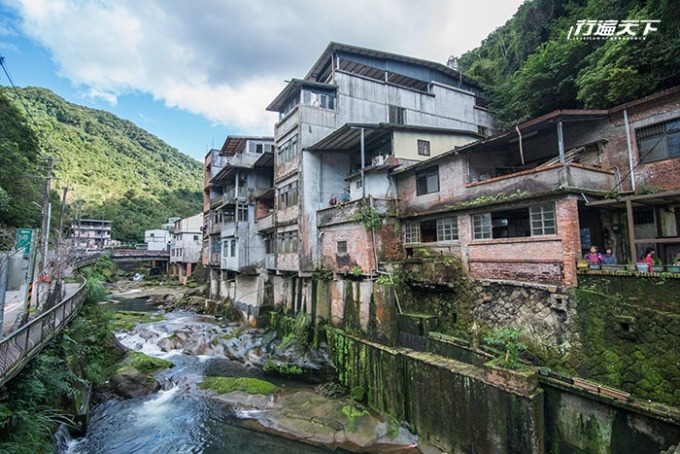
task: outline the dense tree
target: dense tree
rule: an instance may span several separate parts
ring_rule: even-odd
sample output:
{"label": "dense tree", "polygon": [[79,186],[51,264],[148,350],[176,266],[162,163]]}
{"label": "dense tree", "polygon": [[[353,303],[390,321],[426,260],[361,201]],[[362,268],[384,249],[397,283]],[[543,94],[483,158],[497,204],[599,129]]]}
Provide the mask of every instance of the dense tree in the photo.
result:
{"label": "dense tree", "polygon": [[[559,108],[605,108],[644,96],[659,90],[680,84],[680,17],[677,10],[677,0],[622,0],[614,2],[607,0],[528,0],[518,10],[514,17],[487,37],[479,47],[463,55],[460,60],[463,72],[480,81],[490,94],[492,108],[505,127]],[[595,20],[659,20],[658,31],[648,34],[644,40],[569,40],[567,36],[570,28],[582,19]],[[642,27],[638,35],[642,38]]]}
{"label": "dense tree", "polygon": [[[67,220],[78,214],[83,218],[108,219],[113,220],[113,238],[136,243],[142,241],[144,230],[158,227],[171,216],[186,216],[202,211],[202,165],[127,120],[123,120],[110,113],[71,104],[46,89],[30,87],[7,93],[0,100],[0,186],[9,195],[9,209],[3,210],[3,196],[0,192],[0,215],[9,224],[18,226],[26,223],[25,219],[16,219],[19,213],[32,214],[33,224],[39,223],[40,211],[30,200],[40,203],[44,177],[38,171],[38,141],[30,123],[26,123],[20,113],[26,107],[37,124],[44,153],[56,157],[54,188],[69,185]],[[51,198],[53,204],[58,206],[60,194],[55,191]],[[2,141],[5,136],[14,139]],[[20,179],[16,175],[27,176]]]}

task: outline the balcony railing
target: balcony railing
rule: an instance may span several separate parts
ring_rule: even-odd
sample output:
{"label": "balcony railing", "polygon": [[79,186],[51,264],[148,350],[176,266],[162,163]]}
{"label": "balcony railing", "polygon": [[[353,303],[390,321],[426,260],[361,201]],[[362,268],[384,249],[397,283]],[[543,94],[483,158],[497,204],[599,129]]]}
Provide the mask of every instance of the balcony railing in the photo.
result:
{"label": "balcony railing", "polygon": [[487,196],[496,196],[501,193],[508,194],[518,190],[532,192],[549,192],[559,188],[575,188],[602,191],[610,191],[616,184],[614,173],[597,168],[573,163],[569,164],[559,164],[524,171],[467,184],[464,193],[465,199]]}
{"label": "balcony railing", "polygon": [[269,213],[269,214],[257,220],[257,231],[261,231],[273,228],[273,213]]}

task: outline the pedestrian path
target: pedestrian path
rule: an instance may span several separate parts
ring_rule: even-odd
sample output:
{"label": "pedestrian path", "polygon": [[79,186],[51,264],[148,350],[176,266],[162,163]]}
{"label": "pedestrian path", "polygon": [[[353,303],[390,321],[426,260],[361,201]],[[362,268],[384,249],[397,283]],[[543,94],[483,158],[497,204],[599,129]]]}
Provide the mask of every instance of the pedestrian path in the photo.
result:
{"label": "pedestrian path", "polygon": [[[19,290],[6,292],[5,298],[4,317],[2,328],[2,335],[0,338],[5,337],[18,328],[18,326],[14,326],[25,310],[25,299],[26,284],[23,284]],[[34,289],[40,300],[39,311],[42,306],[46,300],[48,284],[42,283],[37,285]],[[73,295],[81,285],[77,283],[68,283],[64,285],[65,293],[63,299],[67,299]],[[36,304],[34,299],[33,304]]]}

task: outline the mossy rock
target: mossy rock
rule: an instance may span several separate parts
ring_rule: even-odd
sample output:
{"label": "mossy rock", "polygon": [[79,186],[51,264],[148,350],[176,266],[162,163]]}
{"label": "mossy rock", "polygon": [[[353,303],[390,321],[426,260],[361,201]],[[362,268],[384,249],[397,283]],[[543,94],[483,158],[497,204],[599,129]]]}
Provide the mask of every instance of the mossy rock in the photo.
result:
{"label": "mossy rock", "polygon": [[151,357],[141,352],[131,352],[122,362],[117,372],[119,373],[123,371],[127,368],[132,368],[144,374],[148,374],[153,373],[159,370],[169,368],[175,365],[171,362],[163,359]]}
{"label": "mossy rock", "polygon": [[273,384],[266,381],[253,378],[247,378],[243,377],[239,378],[227,377],[206,377],[199,385],[199,389],[209,389],[219,394],[225,394],[236,391],[241,391],[250,394],[257,394],[268,395],[274,393],[278,388]]}
{"label": "mossy rock", "polygon": [[133,330],[138,323],[147,323],[161,321],[165,319],[164,315],[146,312],[126,311],[119,311],[114,314],[113,319],[109,323],[110,330],[116,332],[128,332]]}

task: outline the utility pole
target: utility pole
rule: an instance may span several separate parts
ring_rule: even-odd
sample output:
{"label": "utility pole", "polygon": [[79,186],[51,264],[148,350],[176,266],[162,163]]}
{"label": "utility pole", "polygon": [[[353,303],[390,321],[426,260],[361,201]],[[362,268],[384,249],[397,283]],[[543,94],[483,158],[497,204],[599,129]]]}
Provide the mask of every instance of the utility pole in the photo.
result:
{"label": "utility pole", "polygon": [[48,251],[48,246],[51,210],[49,199],[49,195],[51,183],[52,173],[53,159],[50,155],[47,160],[47,171],[45,189],[42,208],[43,208],[42,231],[42,238],[41,238],[43,253],[43,273],[47,273]]}
{"label": "utility pole", "polygon": [[66,201],[68,190],[68,185],[63,190],[63,192],[59,222],[59,227],[57,233],[55,252],[55,262],[56,264],[51,281],[55,283],[52,291],[48,293],[48,297],[46,305],[46,309],[50,309],[52,307],[60,300],[62,295],[62,277],[63,269],[66,265],[66,260],[62,261],[61,256],[62,252],[61,247],[63,231],[63,225]]}

